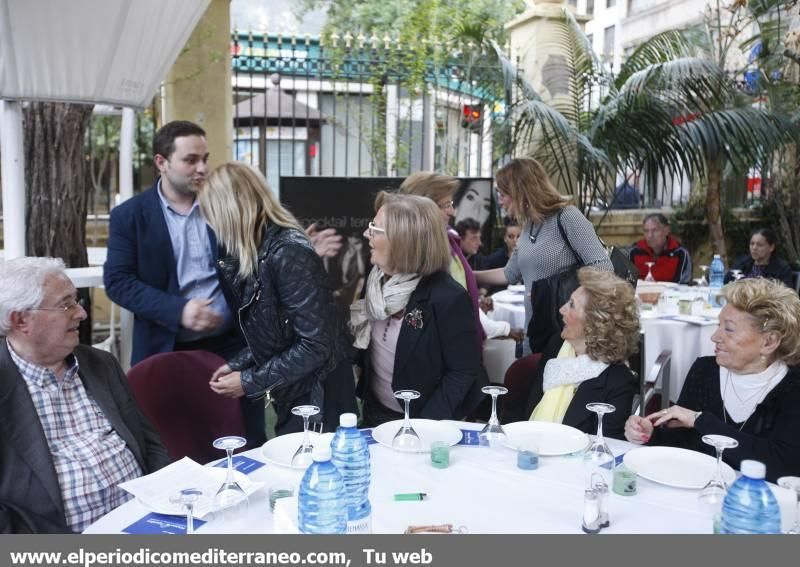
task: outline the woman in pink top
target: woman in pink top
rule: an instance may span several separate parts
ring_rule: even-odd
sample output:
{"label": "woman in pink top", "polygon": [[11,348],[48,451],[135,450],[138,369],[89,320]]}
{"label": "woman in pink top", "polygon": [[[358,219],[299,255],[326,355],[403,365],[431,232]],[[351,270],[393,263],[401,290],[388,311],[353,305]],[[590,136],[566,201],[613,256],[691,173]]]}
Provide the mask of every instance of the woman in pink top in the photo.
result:
{"label": "woman in pink top", "polygon": [[392,195],[381,193],[376,201],[377,215],[365,233],[370,245],[373,268],[368,277],[364,298],[351,307],[351,326],[355,339],[354,345],[361,351],[362,374],[358,387],[359,396],[364,400],[363,423],[371,426],[402,417],[402,411],[392,393],[398,390],[411,389],[419,391],[421,396],[411,404],[411,416],[432,419],[462,419],[482,400],[480,388],[489,383],[477,348],[478,332],[469,295],[448,273],[451,260],[449,243],[441,225],[439,207],[430,199],[412,195]]}

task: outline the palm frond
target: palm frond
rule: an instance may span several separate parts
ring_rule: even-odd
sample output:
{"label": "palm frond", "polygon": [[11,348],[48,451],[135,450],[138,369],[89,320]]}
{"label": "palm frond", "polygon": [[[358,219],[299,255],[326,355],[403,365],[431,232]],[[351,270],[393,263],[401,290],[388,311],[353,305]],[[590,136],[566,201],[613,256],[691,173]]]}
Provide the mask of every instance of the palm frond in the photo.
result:
{"label": "palm frond", "polygon": [[630,76],[651,66],[682,58],[691,57],[695,52],[697,43],[690,40],[690,30],[683,29],[665,31],[650,38],[636,48],[623,63],[618,74],[615,78],[615,83],[618,89],[622,88]]}

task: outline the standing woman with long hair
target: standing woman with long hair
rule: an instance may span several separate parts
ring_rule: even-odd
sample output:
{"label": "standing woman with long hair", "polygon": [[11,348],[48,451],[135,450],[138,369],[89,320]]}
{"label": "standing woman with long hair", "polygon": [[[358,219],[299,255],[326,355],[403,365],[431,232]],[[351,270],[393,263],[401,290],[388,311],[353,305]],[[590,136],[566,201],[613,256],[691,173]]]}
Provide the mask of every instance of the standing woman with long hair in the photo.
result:
{"label": "standing woman with long hair", "polygon": [[[526,325],[531,329],[531,320],[537,317],[537,305],[531,305],[531,295],[535,282],[557,274],[576,265],[590,266],[613,272],[613,266],[590,221],[574,206],[556,190],[540,163],[530,158],[518,158],[512,160],[497,171],[495,181],[499,203],[509,216],[524,224],[516,246],[505,268],[474,272],[480,286],[499,286],[524,282],[526,289],[525,303]],[[543,317],[536,321],[536,325],[544,324]]]}
{"label": "standing woman with long hair", "polygon": [[230,162],[219,166],[210,174],[198,197],[202,213],[216,233],[220,247],[219,262],[221,284],[248,346],[212,375],[211,388],[219,394],[230,397],[265,397],[274,404],[277,415],[276,432],[281,434],[303,430],[302,418],[290,413],[293,406],[309,404],[318,406],[321,411],[318,417],[329,431],[335,430],[340,413],[356,411],[354,378],[348,356],[349,350],[346,328],[338,311],[321,262],[296,219],[275,198],[261,173],[246,164]]}

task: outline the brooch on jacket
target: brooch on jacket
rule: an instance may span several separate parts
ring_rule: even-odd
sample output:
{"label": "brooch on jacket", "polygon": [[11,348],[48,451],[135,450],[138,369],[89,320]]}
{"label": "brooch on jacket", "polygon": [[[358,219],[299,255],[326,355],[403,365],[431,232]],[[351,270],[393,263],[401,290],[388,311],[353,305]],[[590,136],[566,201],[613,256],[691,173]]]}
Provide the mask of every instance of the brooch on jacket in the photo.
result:
{"label": "brooch on jacket", "polygon": [[415,308],[409,312],[405,315],[405,320],[408,325],[415,329],[422,329],[424,325],[423,317],[423,313],[419,308]]}

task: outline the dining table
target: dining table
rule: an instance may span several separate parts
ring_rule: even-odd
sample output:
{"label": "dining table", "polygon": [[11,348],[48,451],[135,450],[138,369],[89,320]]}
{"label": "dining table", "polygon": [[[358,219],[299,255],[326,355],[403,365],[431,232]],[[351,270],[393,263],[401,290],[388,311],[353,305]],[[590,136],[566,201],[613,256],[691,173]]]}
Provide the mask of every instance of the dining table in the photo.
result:
{"label": "dining table", "polygon": [[[697,358],[705,356],[713,356],[715,348],[711,338],[719,325],[720,308],[709,305],[706,299],[710,289],[673,284],[658,284],[665,286],[662,298],[656,305],[641,304],[640,324],[644,337],[644,365],[645,371],[651,368],[662,351],[671,350],[671,363],[669,375],[665,376],[666,383],[657,384],[657,388],[662,391],[662,407],[668,407],[669,403],[677,401],[689,370]],[[689,303],[688,312],[681,314],[678,304],[681,300]]]}
{"label": "dining table", "polygon": [[[403,534],[409,526],[450,524],[466,533],[582,533],[586,476],[582,450],[562,456],[541,456],[537,470],[523,470],[517,467],[517,451],[500,446],[487,447],[473,444],[483,424],[461,422],[440,422],[450,429],[460,430],[461,441],[450,448],[450,465],[446,468],[433,468],[429,452],[411,453],[399,452],[373,439],[370,434],[371,478],[369,496],[372,509],[371,533]],[[610,523],[600,534],[712,533],[712,518],[698,502],[699,490],[672,487],[638,477],[636,495],[622,496],[609,491],[607,506]],[[263,465],[249,473],[251,480],[264,483],[264,487],[250,497],[248,509],[235,518],[224,515],[213,517],[197,529],[195,533],[285,533],[296,530],[295,518],[286,518],[286,510],[294,510],[291,498],[279,500],[274,512],[270,511],[268,492],[271,487],[292,487],[296,496],[303,472],[267,459],[261,447],[240,454]],[[123,533],[149,513],[148,508],[133,498],[107,514],[86,529],[85,533]],[[793,522],[795,495],[788,490],[770,485],[781,506],[783,527],[788,528]],[[607,439],[607,444],[618,459],[638,447],[622,440]],[[396,501],[395,494],[424,493],[424,499]],[[176,491],[185,486],[174,486],[169,489]]]}
{"label": "dining table", "polygon": [[488,313],[488,316],[494,320],[508,322],[512,328],[528,329],[525,323],[524,286],[509,286],[509,289],[499,291],[491,296],[493,304],[493,310]]}

